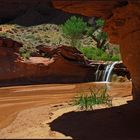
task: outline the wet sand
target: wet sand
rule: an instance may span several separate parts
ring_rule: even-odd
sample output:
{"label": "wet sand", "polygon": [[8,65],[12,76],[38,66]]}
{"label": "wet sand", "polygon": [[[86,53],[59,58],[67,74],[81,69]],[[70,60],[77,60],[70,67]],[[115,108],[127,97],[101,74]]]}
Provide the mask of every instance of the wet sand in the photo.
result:
{"label": "wet sand", "polygon": [[[57,104],[70,101],[74,97],[81,91],[89,89],[89,87],[97,86],[102,86],[105,84],[101,83],[84,83],[80,84],[50,84],[27,86],[22,86],[6,87],[0,88],[0,129],[4,128],[10,124],[14,121],[18,113],[26,109],[29,109],[43,106]],[[108,84],[109,92],[109,94],[113,97],[123,97],[130,96],[131,94],[131,84],[130,82],[126,82],[124,83],[114,83]]]}

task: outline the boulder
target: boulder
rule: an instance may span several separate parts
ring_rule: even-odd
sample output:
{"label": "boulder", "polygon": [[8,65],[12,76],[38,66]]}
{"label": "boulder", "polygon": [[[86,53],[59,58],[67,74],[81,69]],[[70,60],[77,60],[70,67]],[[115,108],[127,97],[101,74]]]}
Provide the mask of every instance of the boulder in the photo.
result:
{"label": "boulder", "polygon": [[49,46],[41,45],[36,47],[39,51],[41,53],[45,53],[48,57],[52,57],[57,54],[57,55],[61,56],[70,61],[76,61],[74,62],[78,61],[76,62],[86,63],[86,61],[83,54],[78,50],[74,47],[66,46],[53,47]]}
{"label": "boulder", "polygon": [[20,59],[20,57],[18,53],[20,48],[21,46],[22,48],[22,43],[17,42],[9,38],[4,38],[0,37],[0,49],[1,47],[0,52],[0,59],[1,57],[0,61],[3,61],[4,59],[7,60],[9,59],[15,61],[13,60]]}

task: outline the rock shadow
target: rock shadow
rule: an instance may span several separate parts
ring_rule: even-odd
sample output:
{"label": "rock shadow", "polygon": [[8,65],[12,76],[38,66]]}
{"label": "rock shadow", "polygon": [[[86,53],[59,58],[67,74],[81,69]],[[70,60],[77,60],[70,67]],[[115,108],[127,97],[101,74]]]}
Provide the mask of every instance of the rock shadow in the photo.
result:
{"label": "rock shadow", "polygon": [[115,107],[93,111],[72,112],[66,113],[56,119],[52,122],[50,124],[51,130],[59,132],[67,136],[70,136],[75,139],[83,139],[104,140],[140,140],[140,108],[138,105],[131,103],[117,107]]}

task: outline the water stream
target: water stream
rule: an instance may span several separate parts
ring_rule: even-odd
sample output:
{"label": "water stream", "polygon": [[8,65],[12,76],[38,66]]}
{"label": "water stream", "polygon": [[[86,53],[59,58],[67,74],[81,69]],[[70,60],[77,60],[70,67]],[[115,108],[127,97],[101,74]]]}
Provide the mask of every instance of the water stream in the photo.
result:
{"label": "water stream", "polygon": [[108,71],[107,76],[105,80],[107,82],[109,82],[110,76],[112,71],[114,67],[118,62],[115,62],[111,64]]}
{"label": "water stream", "polygon": [[110,63],[106,66],[105,70],[100,70],[99,67],[100,69],[100,65],[98,65],[97,72],[96,70],[95,77],[95,81],[109,82],[111,74],[112,74],[112,71],[114,67],[117,63],[120,63],[116,61],[112,63]]}
{"label": "water stream", "polygon": [[108,72],[111,66],[111,64],[108,64],[106,67],[106,68],[103,75],[102,81],[106,81],[106,78],[108,74]]}
{"label": "water stream", "polygon": [[95,74],[95,81],[98,81],[99,80],[100,72],[99,67],[100,69],[100,63],[97,68],[97,70]]}

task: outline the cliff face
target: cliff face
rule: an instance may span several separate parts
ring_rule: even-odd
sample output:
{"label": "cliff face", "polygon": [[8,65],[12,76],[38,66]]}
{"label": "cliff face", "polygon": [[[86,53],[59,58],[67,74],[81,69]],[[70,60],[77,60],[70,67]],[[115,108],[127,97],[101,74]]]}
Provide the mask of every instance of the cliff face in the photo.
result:
{"label": "cliff face", "polygon": [[121,45],[121,52],[123,61],[128,68],[130,72],[132,77],[133,87],[133,91],[134,99],[140,99],[140,64],[139,66],[140,60],[140,13],[139,9],[140,7],[140,3],[134,4],[135,3],[131,4],[130,4],[122,8],[117,8],[117,9],[113,11],[113,16],[109,19],[107,21],[105,30],[108,31],[110,38],[110,39],[113,43],[117,43]]}
{"label": "cliff face", "polygon": [[140,3],[140,1],[138,0],[52,0],[52,3],[55,8],[60,9],[64,11],[72,13],[76,13],[81,14],[87,16],[95,16],[104,18],[108,18],[113,15],[113,10],[117,8],[122,8],[127,5],[130,4],[135,4],[139,5]]}
{"label": "cliff face", "polygon": [[69,0],[53,0],[53,2],[52,0],[54,7],[65,11],[68,12],[81,14],[87,16],[92,16],[106,18],[111,16],[112,14],[112,10],[116,8],[117,7],[119,7],[127,4],[129,2],[122,0],[81,0],[83,1],[79,0],[75,0],[77,1],[73,0],[69,1]]}

